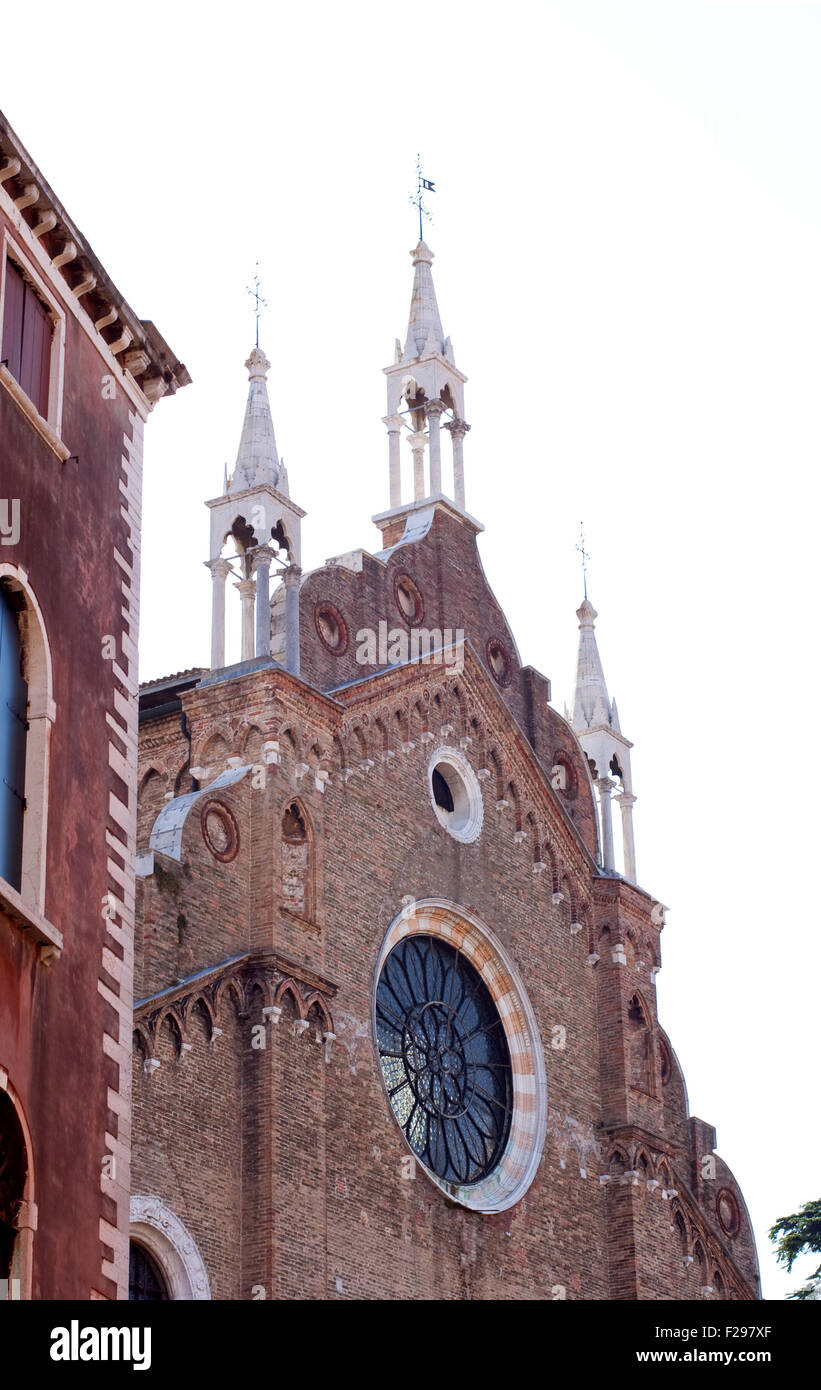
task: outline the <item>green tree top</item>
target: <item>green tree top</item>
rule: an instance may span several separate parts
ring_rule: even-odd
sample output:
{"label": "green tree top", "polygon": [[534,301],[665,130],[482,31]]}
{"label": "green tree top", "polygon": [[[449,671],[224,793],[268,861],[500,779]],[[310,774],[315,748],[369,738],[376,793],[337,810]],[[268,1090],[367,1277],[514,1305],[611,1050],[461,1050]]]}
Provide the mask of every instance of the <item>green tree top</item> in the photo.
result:
{"label": "green tree top", "polygon": [[[776,1253],[778,1262],[785,1264],[787,1271],[791,1271],[794,1261],[803,1253],[821,1253],[821,1200],[807,1202],[796,1214],[779,1219],[769,1232],[769,1238],[776,1243]],[[788,1295],[791,1300],[821,1299],[821,1266],[820,1264],[804,1286]]]}

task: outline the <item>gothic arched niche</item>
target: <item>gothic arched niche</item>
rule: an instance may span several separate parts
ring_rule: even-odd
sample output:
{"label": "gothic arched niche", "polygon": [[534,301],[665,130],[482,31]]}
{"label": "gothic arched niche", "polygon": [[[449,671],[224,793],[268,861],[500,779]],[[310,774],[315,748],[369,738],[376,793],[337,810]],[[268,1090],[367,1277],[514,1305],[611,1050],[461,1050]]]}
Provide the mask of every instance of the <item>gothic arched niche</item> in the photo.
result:
{"label": "gothic arched niche", "polygon": [[17,1220],[19,1208],[24,1196],[28,1166],[28,1160],[23,1130],[13,1103],[5,1091],[0,1091],[0,1279],[9,1279],[14,1276],[15,1264],[15,1244],[18,1238]]}
{"label": "gothic arched niche", "polygon": [[311,836],[308,818],[300,800],[294,800],[287,805],[282,815],[281,828],[281,888],[283,907],[302,919],[311,920],[313,911]]}
{"label": "gothic arched niche", "polygon": [[652,1035],[649,1023],[647,1008],[637,993],[631,997],[628,1006],[628,1030],[630,1069],[630,1084],[635,1088],[643,1091],[648,1094],[653,1094]]}

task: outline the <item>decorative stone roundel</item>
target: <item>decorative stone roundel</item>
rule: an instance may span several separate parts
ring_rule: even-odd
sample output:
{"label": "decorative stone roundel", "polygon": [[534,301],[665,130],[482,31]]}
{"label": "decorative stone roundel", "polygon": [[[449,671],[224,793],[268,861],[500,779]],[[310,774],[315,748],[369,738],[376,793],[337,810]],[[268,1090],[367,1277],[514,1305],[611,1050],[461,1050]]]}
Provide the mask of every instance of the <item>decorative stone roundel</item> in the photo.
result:
{"label": "decorative stone roundel", "polygon": [[160,1266],[173,1300],[209,1300],[211,1296],[207,1272],[198,1248],[182,1221],[158,1197],[138,1195],[130,1198],[130,1233],[133,1239],[146,1248]]}
{"label": "decorative stone roundel", "polygon": [[525,1194],[536,1174],[545,1139],[547,1100],[542,1047],[531,1006],[504,947],[478,918],[456,904],[426,899],[406,907],[389,928],[378,956],[373,1009],[373,1024],[382,1079],[393,1115],[412,1154],[434,1183],[452,1199],[473,1210],[495,1213],[509,1208]]}
{"label": "decorative stone roundel", "polygon": [[507,645],[499,638],[493,637],[488,640],[486,647],[487,664],[494,678],[500,686],[504,687],[508,685],[512,677],[513,663]]}
{"label": "decorative stone roundel", "polygon": [[725,1188],[719,1191],[716,1200],[716,1208],[719,1222],[724,1232],[730,1236],[735,1236],[738,1232],[740,1224],[740,1216],[738,1204],[734,1195],[729,1189]]}
{"label": "decorative stone roundel", "polygon": [[409,624],[418,624],[422,622],[424,615],[424,603],[418,587],[415,582],[408,574],[399,572],[394,576],[394,595],[397,606],[402,615]]}
{"label": "decorative stone roundel", "polygon": [[314,620],[317,633],[326,649],[337,655],[342,655],[347,649],[349,637],[347,624],[339,609],[329,601],[323,601],[316,604],[314,611]]}
{"label": "decorative stone roundel", "polygon": [[203,837],[210,852],[218,860],[224,863],[231,862],[239,853],[239,830],[235,817],[229,808],[222,802],[211,799],[204,803],[201,812],[201,824]]}
{"label": "decorative stone roundel", "polygon": [[483,801],[481,785],[467,757],[461,749],[447,746],[439,746],[431,756],[428,765],[428,786],[431,802],[439,822],[449,834],[462,843],[472,843],[480,835],[483,823]]}

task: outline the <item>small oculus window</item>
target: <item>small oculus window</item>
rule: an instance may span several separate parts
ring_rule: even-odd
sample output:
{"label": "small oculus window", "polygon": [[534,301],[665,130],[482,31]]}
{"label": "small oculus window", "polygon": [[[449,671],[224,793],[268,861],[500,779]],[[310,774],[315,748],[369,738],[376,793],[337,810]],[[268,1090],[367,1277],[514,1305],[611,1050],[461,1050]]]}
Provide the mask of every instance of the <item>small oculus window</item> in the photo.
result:
{"label": "small oculus window", "polygon": [[432,755],[428,767],[429,795],[439,823],[456,839],[462,843],[470,843],[476,840],[481,832],[483,820],[483,803],[481,786],[469,761],[461,750],[452,748],[440,748]]}

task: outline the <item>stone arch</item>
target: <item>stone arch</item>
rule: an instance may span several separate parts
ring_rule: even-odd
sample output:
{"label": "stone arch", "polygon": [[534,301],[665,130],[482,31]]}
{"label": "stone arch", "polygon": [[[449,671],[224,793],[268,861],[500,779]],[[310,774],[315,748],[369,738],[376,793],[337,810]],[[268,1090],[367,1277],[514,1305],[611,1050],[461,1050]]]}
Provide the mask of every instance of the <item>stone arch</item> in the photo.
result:
{"label": "stone arch", "polygon": [[194,779],[190,770],[190,765],[187,760],[179,769],[174,779],[174,797],[184,795],[195,790]]}
{"label": "stone arch", "polygon": [[326,1033],[333,1032],[333,1023],[324,1000],[319,993],[315,991],[307,997],[304,1004],[305,1016],[309,1022],[315,1024],[317,1041],[322,1041]]}
{"label": "stone arch", "polygon": [[0,584],[6,589],[17,609],[23,667],[22,672],[27,688],[24,789],[26,809],[23,817],[22,850],[20,865],[20,895],[24,902],[31,904],[42,914],[45,906],[45,882],[49,797],[49,766],[51,731],[57,714],[53,696],[53,675],[51,651],[43,615],[25,570],[9,562],[0,562]]}
{"label": "stone arch", "polygon": [[409,738],[417,740],[421,740],[422,735],[428,731],[428,718],[421,699],[417,699],[411,702],[409,710],[408,728]]}
{"label": "stone arch", "polygon": [[504,770],[502,761],[495,746],[488,749],[487,760],[487,765],[493,779],[493,785],[495,793],[495,800],[502,800],[504,797]]}
{"label": "stone arch", "polygon": [[568,907],[571,921],[578,921],[578,897],[576,888],[574,882],[566,871],[562,871],[560,875],[559,885],[559,889],[563,894]]}
{"label": "stone arch", "polygon": [[280,855],[281,871],[280,886],[282,907],[303,920],[312,920],[314,910],[315,868],[314,833],[310,818],[300,797],[290,799],[283,808],[280,820]]}
{"label": "stone arch", "polygon": [[166,803],[166,794],[168,790],[168,777],[166,772],[151,764],[140,777],[138,788],[138,842],[141,844],[148,839],[155,820]]}
{"label": "stone arch", "polygon": [[211,1295],[207,1271],[196,1243],[180,1219],[159,1197],[139,1195],[130,1197],[130,1233],[133,1240],[144,1247],[157,1261],[165,1277],[172,1300],[209,1300]]}
{"label": "stone arch", "polygon": [[233,735],[227,725],[210,731],[198,752],[197,765],[206,770],[209,780],[225,769],[233,744]]}
{"label": "stone arch", "polygon": [[256,725],[250,724],[245,730],[240,742],[240,751],[243,761],[254,764],[261,763],[263,759],[263,752],[262,748],[264,736],[262,730]]}
{"label": "stone arch", "polygon": [[680,1207],[676,1207],[673,1212],[672,1229],[678,1240],[680,1254],[683,1259],[689,1255],[689,1240],[686,1220]]}
{"label": "stone arch", "polygon": [[162,1049],[163,1042],[170,1042],[173,1060],[178,1060],[182,1051],[182,1044],[185,1040],[182,1026],[180,1020],[172,1007],[168,1007],[161,1014],[157,1020],[155,1032],[157,1055],[159,1056]]}
{"label": "stone arch", "polygon": [[607,1165],[610,1177],[617,1179],[621,1177],[624,1173],[628,1171],[629,1163],[626,1153],[618,1146],[614,1146],[609,1155]]}
{"label": "stone arch", "polygon": [[11,1280],[10,1289],[12,1297],[28,1300],[32,1297],[33,1249],[36,1219],[33,1149],[31,1134],[19,1096],[4,1071],[0,1071],[0,1278]]}
{"label": "stone arch", "polygon": [[293,980],[285,979],[278,985],[274,999],[275,1004],[282,1007],[283,1014],[297,1020],[304,1018],[304,1008],[302,998],[297,986]]}
{"label": "stone arch", "polygon": [[213,1038],[213,1032],[215,1021],[211,1005],[204,995],[198,994],[191,1002],[186,1014],[186,1028],[191,1038],[197,1037],[198,1032],[202,1041],[210,1043]]}
{"label": "stone arch", "polygon": [[447,686],[449,713],[449,721],[454,727],[456,735],[460,740],[468,734],[468,712],[466,695],[459,681],[455,681]]}
{"label": "stone arch", "polygon": [[647,1181],[651,1180],[654,1176],[654,1165],[651,1156],[643,1145],[639,1145],[636,1151],[634,1163],[634,1170],[638,1172],[642,1180]]}
{"label": "stone arch", "polygon": [[634,991],[627,1004],[627,1028],[630,1074],[630,1085],[651,1095],[655,1095],[653,1044],[653,1022],[652,1015],[640,991]]}
{"label": "stone arch", "polygon": [[506,786],[503,799],[507,801],[509,808],[513,811],[514,829],[518,833],[522,828],[521,802],[516,782],[511,779]]}

